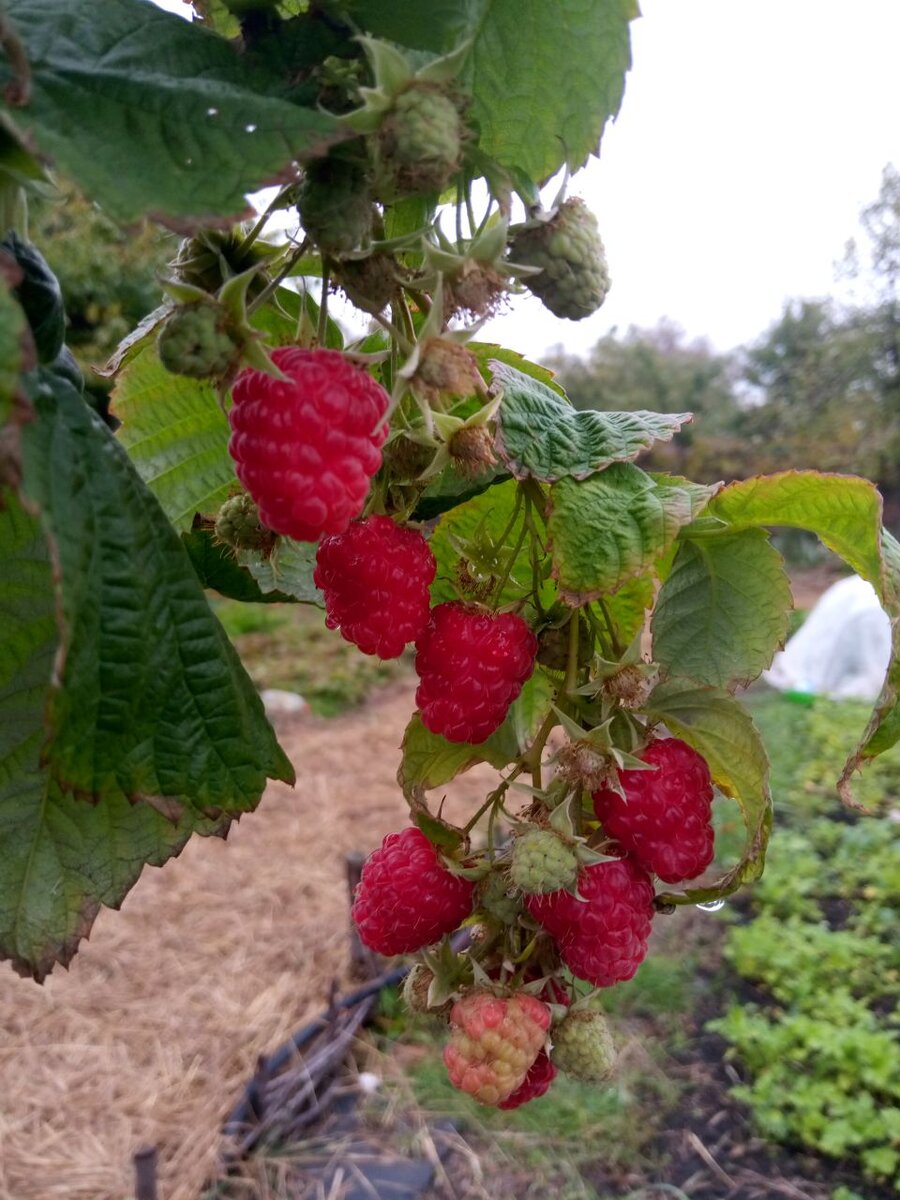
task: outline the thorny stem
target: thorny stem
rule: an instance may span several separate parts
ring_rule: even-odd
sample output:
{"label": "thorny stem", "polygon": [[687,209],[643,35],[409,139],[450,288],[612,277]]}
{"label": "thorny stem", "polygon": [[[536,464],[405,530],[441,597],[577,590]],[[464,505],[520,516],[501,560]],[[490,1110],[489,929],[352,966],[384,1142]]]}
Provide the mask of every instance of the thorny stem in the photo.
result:
{"label": "thorny stem", "polygon": [[[496,587],[495,595],[499,597],[510,579],[512,572],[528,531],[527,522],[523,519],[521,528],[514,546],[508,557],[505,567]],[[521,496],[518,492],[512,519],[498,544],[502,545],[514,526],[515,521],[521,506]]]}
{"label": "thorny stem", "polygon": [[[381,315],[373,313],[372,317],[390,336],[392,340],[392,363],[396,363],[395,349],[399,348],[406,356],[412,354],[413,346],[398,326]],[[392,373],[396,375],[396,364]]]}
{"label": "thorny stem", "polygon": [[263,230],[269,218],[282,201],[287,188],[278,191],[272,201],[260,216],[255,224],[250,230],[240,244],[239,251],[244,252],[250,248]]}
{"label": "thorny stem", "polygon": [[541,758],[545,744],[550,733],[557,723],[556,714],[551,710],[546,716],[543,723],[538,732],[532,745],[525,756],[520,760],[525,770],[531,773],[533,786],[538,789],[542,788],[541,775]]}
{"label": "thorny stem", "polygon": [[614,651],[612,647],[608,645],[608,629],[602,628],[598,622],[597,618],[589,604],[582,610],[585,615],[597,641],[603,652],[603,657],[608,658],[612,657]]}
{"label": "thorny stem", "polygon": [[511,784],[526,768],[520,764],[516,764],[509,776],[502,780],[496,789],[490,793],[484,802],[462,830],[463,836],[468,836],[481,818],[489,809],[495,808]]}
{"label": "thorny stem", "polygon": [[248,315],[253,313],[271,298],[291,271],[293,267],[306,251],[309,244],[308,238],[304,239],[289,256],[282,268],[263,290],[248,306]]}
{"label": "thorny stem", "polygon": [[509,521],[497,541],[498,546],[502,546],[514,528],[519,513],[522,505],[523,495],[520,489],[517,489],[513,510]]}
{"label": "thorny stem", "polygon": [[468,180],[465,189],[465,203],[467,218],[469,225],[469,234],[471,240],[475,238],[478,226],[475,217],[471,194],[471,180]]}
{"label": "thorny stem", "polygon": [[330,279],[329,274],[329,267],[326,262],[323,266],[322,287],[317,329],[317,342],[320,347],[325,347],[327,343],[328,317],[328,295]]}
{"label": "thorny stem", "polygon": [[392,314],[395,322],[399,321],[404,333],[406,339],[411,347],[415,344],[416,338],[415,328],[409,308],[404,297],[401,296],[400,300],[392,306]]}
{"label": "thorny stem", "polygon": [[578,671],[578,660],[580,625],[580,610],[576,610],[570,619],[569,626],[568,652],[565,678],[561,690],[564,695],[569,695],[574,691],[577,685]]}
{"label": "thorny stem", "polygon": [[543,490],[537,480],[529,477],[521,482],[520,486],[531,501],[541,521],[542,525],[546,528],[546,523],[545,510],[547,502],[547,498]]}
{"label": "thorny stem", "polygon": [[430,312],[432,307],[432,301],[424,292],[411,288],[405,288],[407,293],[415,303],[417,307],[421,311],[427,316]]}
{"label": "thorny stem", "polygon": [[617,659],[624,653],[624,648],[622,647],[616,634],[609,610],[604,600],[601,597],[597,602],[601,609],[609,634],[611,647]]}

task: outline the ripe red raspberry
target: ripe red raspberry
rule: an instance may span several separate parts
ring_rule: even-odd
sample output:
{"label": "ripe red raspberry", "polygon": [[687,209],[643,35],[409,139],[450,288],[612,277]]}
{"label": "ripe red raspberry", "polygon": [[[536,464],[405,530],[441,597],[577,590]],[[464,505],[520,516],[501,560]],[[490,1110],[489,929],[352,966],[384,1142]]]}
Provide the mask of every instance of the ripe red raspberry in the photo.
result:
{"label": "ripe red raspberry", "polygon": [[505,1100],[499,1103],[497,1107],[502,1110],[512,1110],[545,1094],[556,1076],[557,1069],[545,1051],[541,1050],[528,1072],[522,1084]]}
{"label": "ripe red raspberry", "polygon": [[654,771],[626,770],[618,773],[625,797],[605,787],[594,793],[594,809],[606,832],[621,843],[641,865],[667,883],[676,883],[696,877],[708,867],[713,858],[714,838],[711,820],[712,787],[709,769],[704,758],[680,739],[668,738],[652,742],[641,755],[642,760],[657,767]]}
{"label": "ripe red raspberry", "polygon": [[439,940],[443,935],[456,929],[472,910],[474,883],[450,873],[440,862],[436,849],[420,830],[412,827],[386,836],[380,848],[370,855],[363,867],[352,910],[352,916],[363,943],[376,952],[387,956],[416,951]]}
{"label": "ripe red raspberry", "polygon": [[376,515],[350,525],[346,532],[324,538],[318,547],[314,583],[324,592],[327,627],[340,629],[343,637],[365,653],[387,659],[397,658],[407,645],[421,634],[429,619],[429,588],[436,571],[435,559],[423,536],[417,531],[399,526],[388,516]]}
{"label": "ripe red raspberry", "polygon": [[481,989],[466,995],[454,1005],[450,1017],[451,1037],[444,1051],[444,1059],[452,1085],[469,1094],[483,1104],[495,1106],[508,1099],[523,1083],[543,1046],[550,1021],[550,1011],[546,1004],[524,992],[505,999]]}
{"label": "ripe red raspberry", "polygon": [[425,728],[454,742],[481,743],[501,725],[510,706],[533,671],[538,641],[523,619],[511,613],[496,615],[456,601],[441,603],[433,609],[428,626],[417,641],[416,670],[421,681],[415,695]]}
{"label": "ripe red raspberry", "polygon": [[530,913],[556,940],[563,961],[577,977],[601,988],[632,978],[646,954],[653,913],[653,887],[646,871],[628,858],[595,864],[585,868],[578,877],[578,892],[582,899],[565,890],[542,895],[527,896],[524,900]]}
{"label": "ripe red raspberry", "polygon": [[228,450],[236,464],[237,476],[258,505],[261,520],[268,528],[301,541],[317,541],[321,535],[342,533],[363,507],[370,481],[382,462],[380,449],[389,433],[386,424],[380,425],[390,401],[387,392],[369,375],[335,350],[286,347],[274,350],[270,357],[288,378],[285,383],[252,368],[242,372],[234,385],[229,416],[232,432]]}

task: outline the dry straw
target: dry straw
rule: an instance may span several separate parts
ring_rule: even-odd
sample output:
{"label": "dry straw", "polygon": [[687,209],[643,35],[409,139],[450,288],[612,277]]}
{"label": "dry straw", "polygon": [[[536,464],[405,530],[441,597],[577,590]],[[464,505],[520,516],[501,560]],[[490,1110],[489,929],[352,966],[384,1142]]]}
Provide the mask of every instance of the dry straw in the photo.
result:
{"label": "dry straw", "polygon": [[[234,828],[227,842],[196,839],[174,863],[145,873],[119,913],[104,911],[69,972],[56,972],[42,988],[16,977],[6,965],[0,968],[0,1200],[126,1200],[133,1195],[131,1155],[144,1144],[159,1146],[162,1200],[196,1200],[217,1159],[221,1124],[251,1077],[259,1055],[270,1052],[324,1005],[334,978],[345,983],[348,917],[344,855],[354,849],[371,850],[385,833],[406,821],[406,808],[395,781],[402,732],[413,706],[411,686],[407,681],[377,694],[364,709],[335,720],[300,719],[281,733],[298,773],[297,787],[271,786],[258,812]],[[482,768],[457,782],[453,808],[470,809],[486,788]]]}

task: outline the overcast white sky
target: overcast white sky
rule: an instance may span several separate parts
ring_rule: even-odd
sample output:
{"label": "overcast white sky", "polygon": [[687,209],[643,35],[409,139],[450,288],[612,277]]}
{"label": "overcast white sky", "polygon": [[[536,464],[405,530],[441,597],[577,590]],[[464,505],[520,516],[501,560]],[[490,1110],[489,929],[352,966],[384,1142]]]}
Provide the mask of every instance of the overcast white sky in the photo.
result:
{"label": "overcast white sky", "polygon": [[900,165],[900,0],[660,0],[642,0],[643,17],[633,25],[633,63],[620,116],[604,137],[601,157],[573,179],[571,192],[585,196],[599,217],[614,284],[604,307],[591,318],[575,323],[551,318],[535,300],[517,301],[516,313],[492,324],[489,332],[531,353],[558,340],[574,351],[585,350],[612,325],[651,325],[666,314],[692,335],[706,335],[720,350],[754,337],[779,315],[784,298],[827,294],[833,287],[833,264],[858,226],[858,210],[877,195],[882,167],[891,160]]}
{"label": "overcast white sky", "polygon": [[[692,336],[707,336],[719,350],[753,338],[777,317],[786,297],[824,295],[833,290],[834,263],[858,225],[858,210],[877,196],[882,168],[890,161],[900,164],[900,0],[642,0],[643,17],[633,24],[633,63],[619,120],[606,131],[601,158],[571,180],[570,194],[583,195],[598,215],[610,262],[614,288],[601,311],[581,323],[554,319],[534,298],[517,298],[511,312],[487,325],[483,335],[534,356],[557,342],[578,353],[587,349],[612,326],[651,325],[668,315]],[[563,70],[553,86],[566,86]]]}

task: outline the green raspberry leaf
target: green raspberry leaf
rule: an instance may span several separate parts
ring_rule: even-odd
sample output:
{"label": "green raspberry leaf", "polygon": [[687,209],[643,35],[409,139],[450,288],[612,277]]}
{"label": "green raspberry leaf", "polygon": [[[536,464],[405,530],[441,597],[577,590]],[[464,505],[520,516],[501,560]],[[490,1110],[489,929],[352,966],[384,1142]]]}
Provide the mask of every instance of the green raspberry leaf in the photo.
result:
{"label": "green raspberry leaf", "polygon": [[553,568],[563,598],[575,606],[616,591],[629,579],[646,574],[662,554],[671,546],[682,527],[693,521],[717,490],[674,477],[657,480],[630,463],[617,463],[582,481],[566,477],[551,485],[548,529],[552,545]]}
{"label": "green raspberry leaf", "polygon": [[[246,194],[280,177],[293,161],[323,153],[329,144],[344,136],[332,116],[286,100],[284,80],[271,67],[245,61],[235,44],[142,0],[104,0],[101,20],[95,0],[7,0],[4,11],[24,44],[32,73],[32,93],[28,104],[7,110],[7,116],[25,141],[45,155],[117,221],[130,221],[149,213],[180,228],[218,218],[236,218],[247,210]],[[0,94],[13,77],[8,61],[0,58]]]}
{"label": "green raspberry leaf", "polygon": [[45,751],[57,734],[45,727],[45,714],[58,644],[52,561],[38,520],[24,512],[15,496],[6,492],[0,506],[0,608],[4,615],[4,635],[0,643],[0,833],[5,863],[0,882],[0,956],[10,959],[17,972],[42,980],[57,963],[68,965],[102,904],[117,908],[146,863],[158,866],[180,851],[192,832],[224,835],[231,817],[204,818],[188,810],[170,818],[149,804],[134,804],[114,789],[90,802],[63,789],[45,763]]}
{"label": "green raspberry leaf", "polygon": [[601,628],[609,624],[620,651],[624,651],[644,626],[647,610],[652,606],[656,589],[656,580],[652,573],[628,580],[614,594],[603,597],[602,602],[597,602],[592,606],[595,617]]}
{"label": "green raspberry leaf", "polygon": [[402,759],[398,774],[398,782],[406,798],[411,801],[420,797],[422,793],[445,784],[478,763],[487,762],[498,769],[506,766],[510,759],[504,750],[495,750],[491,744],[492,739],[477,746],[464,743],[451,742],[425,728],[417,712],[409,721],[402,743]]}
{"label": "green raspberry leaf", "polygon": [[160,362],[154,344],[142,349],[121,372],[113,396],[113,410],[122,423],[118,436],[141,477],[153,493],[171,522],[180,531],[190,531],[196,513],[214,514],[237,486],[233,463],[228,453],[229,425],[211,385],[167,372]]}
{"label": "green raspberry leaf", "polygon": [[[191,834],[224,834],[235,814],[256,804],[267,772],[288,779],[291,769],[277,748],[252,688],[211,615],[173,534],[108,434],[71,389],[57,382],[37,395],[38,419],[27,428],[26,464],[30,491],[47,502],[43,522],[62,538],[53,560],[40,521],[24,511],[14,494],[4,493],[0,507],[0,607],[5,619],[0,647],[0,835],[4,848],[4,869],[0,883],[0,952],[22,973],[42,980],[56,963],[68,964],[102,904],[117,908],[146,863],[158,866],[179,852]],[[60,568],[64,635],[60,646],[54,581]],[[220,760],[209,772],[214,794],[204,794],[203,774],[210,752]],[[122,544],[137,520],[144,537]],[[194,794],[211,806],[207,815],[194,806]],[[47,454],[47,465],[34,472],[32,459]]]}
{"label": "green raspberry leaf", "polygon": [[771,545],[765,530],[747,529],[735,534],[717,535],[685,541],[679,546],[672,569],[660,590],[652,620],[653,656],[669,674],[689,677],[699,682],[726,687],[735,684],[748,684],[770,665],[776,649],[784,644],[792,601],[790,586],[780,554]]}
{"label": "green raspberry leaf", "polygon": [[642,711],[665,724],[672,733],[694,748],[707,760],[714,784],[726,795],[734,798],[740,807],[746,831],[745,849],[740,862],[714,883],[706,887],[690,888],[682,893],[664,894],[660,899],[677,903],[701,903],[731,894],[744,884],[758,878],[762,872],[772,821],[772,803],[768,780],[768,759],[760,736],[749,714],[732,696],[720,689],[701,685],[685,678],[670,678],[657,685]]}
{"label": "green raspberry leaf", "polygon": [[182,535],[182,541],[195,572],[203,588],[215,590],[222,596],[244,602],[266,603],[293,602],[294,597],[278,591],[264,591],[251,573],[237,562],[233,550],[217,541],[211,529],[198,528]]}
{"label": "green raspberry leaf", "polygon": [[494,384],[501,386],[503,396],[497,416],[497,449],[513,476],[518,479],[533,477],[548,483],[567,477],[582,480],[615,462],[631,461],[658,441],[669,441],[692,416],[688,413],[662,414],[641,411],[629,412],[606,412],[573,409],[567,399],[541,382],[502,362],[491,361]]}
{"label": "green raspberry leaf", "polygon": [[488,383],[496,376],[502,379],[505,372],[510,372],[513,385],[519,376],[543,385],[541,392],[549,390],[554,397],[563,401],[566,409],[570,407],[563,389],[555,380],[553,371],[528,359],[518,352],[494,343],[468,342],[467,347],[475,356],[480,372]]}
{"label": "green raspberry leaf", "polygon": [[522,4],[514,0],[467,0],[463,5],[446,0],[417,9],[388,0],[346,0],[337,6],[367,32],[401,45],[442,55],[470,40],[470,48],[460,78],[472,94],[472,119],[479,131],[479,149],[509,169],[519,168],[533,181],[544,181],[565,164],[577,171],[597,149],[607,121],[619,112],[626,75],[631,64],[629,22],[639,15],[636,0],[559,0],[552,4]]}
{"label": "green raspberry leaf", "polygon": [[844,559],[855,571],[881,591],[883,570],[880,545],[881,499],[874,484],[858,477],[809,471],[790,471],[768,476],[760,476],[730,484],[721,490],[710,505],[708,515],[720,518],[734,531],[762,526],[787,526],[805,529],[815,533],[827,547]]}
{"label": "green raspberry leaf", "polygon": [[264,558],[258,551],[238,551],[237,558],[239,563],[249,571],[263,593],[281,593],[296,601],[324,606],[323,593],[314,585],[313,578],[316,562],[316,545],[298,542],[286,537],[279,537],[270,555]]}
{"label": "green raspberry leaf", "polygon": [[855,805],[852,789],[852,775],[867,762],[894,746],[900,739],[900,544],[886,529],[881,536],[884,568],[884,585],[880,592],[882,602],[891,620],[892,630],[892,655],[883,686],[869,721],[856,749],[849,757],[838,783],[838,790],[845,803]]}
{"label": "green raspberry leaf", "polygon": [[253,809],[268,777],[291,778],[291,769],[265,720],[259,698],[209,607],[180,541],[109,431],[66,382],[44,371],[29,381],[37,418],[23,429],[24,485],[30,500],[39,506],[60,567],[65,686],[52,694],[47,717],[56,734],[43,758],[63,788],[89,797],[120,790],[126,797],[193,809],[205,816]]}
{"label": "green raspberry leaf", "polygon": [[893,650],[885,682],[868,724],[857,747],[848,760],[837,787],[846,804],[855,805],[851,784],[854,771],[900,740],[900,546],[881,526],[882,499],[873,484],[858,477],[805,471],[790,471],[779,474],[757,477],[729,485],[716,496],[705,515],[725,522],[730,531],[765,526],[791,526],[813,531],[827,547],[843,558],[861,577],[871,582],[890,618],[893,632]]}

